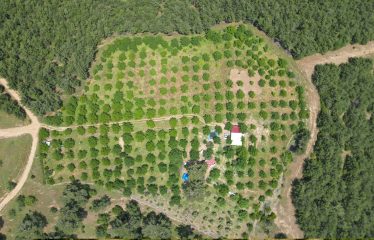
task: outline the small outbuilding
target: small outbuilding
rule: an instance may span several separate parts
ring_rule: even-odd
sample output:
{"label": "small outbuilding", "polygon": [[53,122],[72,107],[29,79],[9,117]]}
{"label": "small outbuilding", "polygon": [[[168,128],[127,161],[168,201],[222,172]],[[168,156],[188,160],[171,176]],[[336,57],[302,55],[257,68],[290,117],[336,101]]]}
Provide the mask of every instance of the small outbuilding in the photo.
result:
{"label": "small outbuilding", "polygon": [[216,163],[214,156],[209,160],[207,160],[205,161],[208,166],[209,167],[214,166]]}
{"label": "small outbuilding", "polygon": [[242,138],[243,134],[240,131],[240,129],[238,125],[233,125],[232,127],[230,136],[231,140],[231,145],[236,146],[242,146]]}

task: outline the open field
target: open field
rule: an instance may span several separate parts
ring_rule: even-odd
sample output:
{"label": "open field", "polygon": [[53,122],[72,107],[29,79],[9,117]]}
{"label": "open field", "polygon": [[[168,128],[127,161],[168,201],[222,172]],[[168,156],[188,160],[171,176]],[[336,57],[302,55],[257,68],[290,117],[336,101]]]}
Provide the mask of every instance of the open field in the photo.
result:
{"label": "open field", "polygon": [[0,129],[5,128],[19,127],[20,126],[27,125],[28,123],[28,121],[24,121],[20,120],[16,117],[8,114],[3,111],[0,111]]}
{"label": "open field", "polygon": [[[57,215],[52,213],[50,210],[50,207],[55,206],[61,206],[60,197],[64,187],[66,186],[62,185],[48,186],[43,183],[43,177],[42,168],[39,161],[35,161],[30,172],[30,174],[25,185],[22,189],[18,194],[19,195],[29,196],[33,196],[37,199],[35,203],[30,206],[26,206],[20,207],[15,199],[8,204],[1,212],[1,214],[6,221],[2,231],[6,233],[7,237],[10,239],[14,239],[17,232],[17,228],[20,224],[25,215],[30,210],[35,210],[45,215],[49,224],[49,228],[53,226],[57,219]],[[15,215],[11,214],[14,210]],[[46,230],[52,230],[50,228]]]}
{"label": "open field", "polygon": [[18,177],[22,172],[27,161],[28,156],[30,152],[31,144],[32,139],[30,135],[26,135],[15,138],[1,139],[0,140],[0,200],[7,191],[8,193],[7,187],[9,181],[17,182]]}
{"label": "open field", "polygon": [[[269,48],[268,44],[245,27],[230,26],[226,28],[209,32],[207,36],[177,37],[146,36],[142,37],[121,37],[102,47],[92,68],[92,78],[87,85],[83,94],[67,100],[61,112],[45,119],[47,123],[65,126],[43,131],[39,157],[43,159],[47,184],[57,184],[74,179],[90,182],[114,191],[121,191],[125,197],[133,196],[162,209],[169,215],[201,228],[201,232],[208,231],[213,236],[241,237],[250,234],[261,218],[263,223],[276,217],[264,203],[265,199],[273,195],[273,191],[278,185],[278,179],[292,158],[288,148],[292,141],[292,135],[308,117],[303,89],[299,76],[289,69],[287,60],[278,58]],[[230,138],[225,139],[224,134],[230,135],[231,126],[238,124],[243,135],[242,146],[232,146]],[[183,182],[181,177],[185,172],[191,176],[188,182]],[[216,164],[208,167],[204,161],[214,159]],[[207,140],[210,134],[214,135],[211,141]]]}

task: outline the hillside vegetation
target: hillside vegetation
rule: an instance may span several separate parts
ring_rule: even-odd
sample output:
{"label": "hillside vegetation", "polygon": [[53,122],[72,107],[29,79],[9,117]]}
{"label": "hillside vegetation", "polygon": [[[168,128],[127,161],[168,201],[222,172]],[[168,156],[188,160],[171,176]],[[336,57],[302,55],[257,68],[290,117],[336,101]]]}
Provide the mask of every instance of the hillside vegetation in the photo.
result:
{"label": "hillside vegetation", "polygon": [[[180,219],[187,219],[204,230],[232,238],[246,237],[252,232],[252,228],[263,223],[269,227],[275,216],[264,202],[273,195],[273,191],[278,185],[278,180],[292,157],[289,147],[292,137],[297,134],[291,151],[303,151],[305,138],[302,130],[309,115],[301,79],[293,70],[292,63],[275,55],[271,47],[261,38],[255,35],[244,25],[231,25],[219,30],[211,30],[205,35],[166,37],[145,35],[141,37],[119,37],[102,48],[92,66],[92,78],[81,95],[70,97],[58,113],[44,119],[50,124],[63,126],[50,131],[43,129],[40,138],[39,159],[43,160],[47,184],[58,184],[71,179],[78,179],[104,187],[108,190],[122,192],[125,197],[141,197],[150,204],[156,204]],[[235,138],[230,135],[233,125],[237,125],[243,135],[239,134],[239,143],[234,144]],[[190,175],[188,180],[181,179],[184,174]]]}
{"label": "hillside vegetation", "polygon": [[374,120],[373,116],[374,104],[374,96],[373,92],[374,86],[373,63],[370,59],[350,59],[349,63],[338,66],[331,64],[317,66],[313,76],[313,80],[321,96],[321,110],[318,120],[318,126],[320,130],[314,149],[314,156],[305,162],[303,178],[296,182],[293,193],[293,198],[297,213],[298,221],[307,238],[369,238],[374,236],[373,210],[374,206],[373,196],[374,182],[374,159]]}
{"label": "hillside vegetation", "polygon": [[227,0],[170,0],[166,1],[152,0],[130,0],[126,1],[112,0],[105,1],[93,0],[73,1],[69,0],[57,1],[38,0],[22,1],[5,0],[0,3],[0,37],[2,44],[0,48],[0,75],[7,78],[11,86],[21,91],[24,102],[40,115],[59,109],[62,103],[60,97],[61,93],[72,94],[81,84],[81,80],[88,78],[88,70],[100,41],[116,32],[120,33],[159,32],[166,33],[177,32],[182,34],[199,33],[220,22],[249,21],[277,40],[297,58],[317,52],[322,52],[340,47],[348,43],[364,43],[374,38],[374,20],[372,16],[374,9],[373,1],[348,0],[340,1],[290,1],[255,0],[251,1],[239,0],[235,1]]}
{"label": "hillside vegetation", "polygon": [[[78,181],[73,181],[65,186],[62,195],[51,207],[50,205],[46,215],[46,209],[35,209],[36,205],[42,200],[33,195],[24,195],[22,194],[18,196],[13,207],[8,213],[16,223],[12,223],[12,228],[7,236],[11,239],[86,239],[82,235],[89,231],[89,227],[84,223],[90,218],[94,218],[97,225],[91,235],[95,232],[97,237],[102,239],[107,238],[141,239],[145,238],[150,239],[194,239],[199,237],[189,225],[175,225],[166,215],[152,211],[141,209],[136,201],[128,201],[121,206],[116,204],[111,198],[106,195],[100,196],[96,189],[86,184],[83,184]],[[5,235],[0,234],[0,239],[5,239]],[[10,224],[6,220],[6,224]]]}

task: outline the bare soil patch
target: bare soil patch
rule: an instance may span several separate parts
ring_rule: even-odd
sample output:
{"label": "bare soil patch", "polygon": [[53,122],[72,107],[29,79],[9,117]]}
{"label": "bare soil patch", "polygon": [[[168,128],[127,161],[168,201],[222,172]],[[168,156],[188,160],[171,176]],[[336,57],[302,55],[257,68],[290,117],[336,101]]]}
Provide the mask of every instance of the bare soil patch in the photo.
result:
{"label": "bare soil patch", "polygon": [[374,40],[364,45],[355,44],[353,45],[349,45],[335,51],[330,51],[324,54],[316,54],[309,56],[297,61],[297,65],[299,65],[300,69],[304,71],[309,79],[313,73],[315,65],[321,64],[325,64],[330,63],[339,64],[347,62],[349,58],[356,57],[368,56],[374,53]]}
{"label": "bare soil patch", "polygon": [[124,141],[122,137],[120,137],[119,140],[118,144],[121,146],[122,150],[124,150],[124,145],[125,145]]}
{"label": "bare soil patch", "polygon": [[[261,87],[258,85],[258,81],[262,78],[261,77],[256,71],[256,75],[252,77],[249,76],[247,71],[245,70],[235,69],[231,69],[230,74],[230,79],[234,82],[233,89],[235,92],[240,89],[246,93],[247,95],[248,91],[252,91],[256,93],[256,94],[260,94],[262,91]],[[243,83],[243,86],[238,86],[238,84],[236,84],[240,81],[244,82]],[[253,85],[250,84],[251,80],[253,83]]]}
{"label": "bare soil patch", "polygon": [[250,134],[253,134],[257,139],[256,143],[256,147],[258,147],[259,143],[261,143],[262,139],[262,135],[263,137],[264,135],[267,140],[270,134],[270,130],[269,128],[265,128],[264,125],[265,123],[252,118],[251,118],[245,123],[250,124],[252,124],[256,126],[257,127],[253,130],[250,130]]}

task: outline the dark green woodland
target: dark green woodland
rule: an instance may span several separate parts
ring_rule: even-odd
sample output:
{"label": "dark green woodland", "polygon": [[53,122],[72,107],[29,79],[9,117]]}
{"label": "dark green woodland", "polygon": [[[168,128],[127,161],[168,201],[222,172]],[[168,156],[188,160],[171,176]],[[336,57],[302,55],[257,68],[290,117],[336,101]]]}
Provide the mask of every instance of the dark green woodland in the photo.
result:
{"label": "dark green woodland", "polygon": [[3,0],[0,5],[0,75],[6,78],[12,87],[22,92],[23,102],[39,115],[59,109],[61,105],[61,94],[73,94],[89,75],[88,69],[94,58],[98,44],[104,39],[116,33],[172,33],[176,32],[181,34],[202,33],[217,23],[241,21],[249,22],[265,32],[297,58],[316,53],[338,48],[350,43],[365,43],[374,38],[374,1],[350,0],[320,0],[316,1],[300,0],[287,1],[259,0],[162,0],[130,0],[126,1],[114,0],[101,1],[97,0],[35,0],[25,1]]}
{"label": "dark green woodland", "polygon": [[374,193],[374,120],[373,116],[374,106],[374,86],[373,63],[370,59],[357,58],[350,59],[349,63],[338,66],[331,64],[317,66],[313,77],[314,83],[318,89],[321,99],[321,111],[318,117],[318,138],[311,158],[305,162],[303,174],[303,178],[295,183],[293,194],[294,203],[297,210],[297,218],[300,226],[307,238],[369,238],[374,236],[374,203],[373,199]]}

